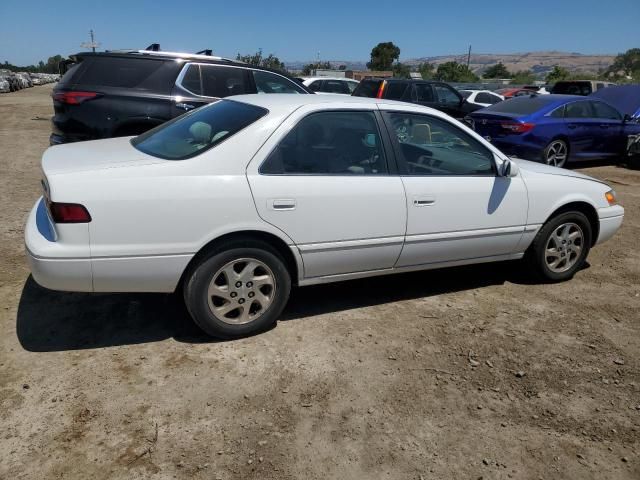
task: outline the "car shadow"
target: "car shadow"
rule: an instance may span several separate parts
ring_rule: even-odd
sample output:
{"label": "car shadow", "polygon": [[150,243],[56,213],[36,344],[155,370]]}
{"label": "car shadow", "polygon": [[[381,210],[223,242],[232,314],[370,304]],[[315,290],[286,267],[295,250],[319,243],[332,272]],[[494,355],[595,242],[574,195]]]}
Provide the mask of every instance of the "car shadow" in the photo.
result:
{"label": "car shadow", "polygon": [[[32,352],[44,352],[89,349],[156,342],[171,338],[184,343],[207,343],[216,341],[203,333],[192,321],[178,294],[100,294],[57,292],[40,287],[30,275],[24,285],[18,307],[16,328],[19,341],[23,348]],[[516,283],[531,283],[523,273],[517,262],[504,262],[383,276],[294,289],[289,302],[280,319],[284,321],[300,320],[317,315],[418,298],[422,298],[509,282]]]}

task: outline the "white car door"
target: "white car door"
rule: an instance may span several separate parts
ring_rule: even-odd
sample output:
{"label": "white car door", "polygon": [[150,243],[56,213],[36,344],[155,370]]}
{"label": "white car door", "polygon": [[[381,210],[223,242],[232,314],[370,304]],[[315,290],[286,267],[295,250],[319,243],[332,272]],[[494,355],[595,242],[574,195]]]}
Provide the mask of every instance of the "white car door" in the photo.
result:
{"label": "white car door", "polygon": [[521,177],[503,177],[497,175],[493,152],[460,125],[441,116],[418,113],[385,111],[383,116],[390,134],[407,197],[408,218],[405,245],[396,266],[410,266],[503,256],[514,253],[525,229],[528,205],[527,191]]}
{"label": "white car door", "polygon": [[297,110],[281,125],[257,153],[246,171],[258,212],[262,219],[279,228],[294,241],[302,256],[305,278],[393,268],[400,254],[406,226],[406,198],[401,180],[388,165],[387,153],[380,134],[380,115],[375,106],[332,103],[332,111],[321,105],[310,105]]}

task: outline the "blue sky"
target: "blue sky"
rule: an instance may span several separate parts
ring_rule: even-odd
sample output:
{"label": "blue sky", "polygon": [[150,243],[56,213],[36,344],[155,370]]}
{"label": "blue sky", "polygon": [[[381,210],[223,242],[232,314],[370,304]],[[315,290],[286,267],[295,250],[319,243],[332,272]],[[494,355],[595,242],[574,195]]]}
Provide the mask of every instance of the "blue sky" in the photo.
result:
{"label": "blue sky", "polygon": [[620,0],[452,1],[409,0],[388,2],[351,0],[239,1],[182,0],[128,1],[0,0],[0,63],[6,60],[16,64],[30,64],[58,53],[65,55],[82,50],[79,43],[88,40],[88,30],[93,28],[102,48],[141,48],[158,41],[165,50],[194,51],[211,47],[217,55],[233,56],[237,53],[251,53],[260,48],[287,61],[315,59],[319,51],[321,59],[348,60],[368,60],[372,46],[382,41],[392,41],[401,48],[401,59],[464,52],[471,43],[474,51],[480,53],[503,53],[548,50],[573,51],[583,53],[617,53],[640,45],[640,0]]}

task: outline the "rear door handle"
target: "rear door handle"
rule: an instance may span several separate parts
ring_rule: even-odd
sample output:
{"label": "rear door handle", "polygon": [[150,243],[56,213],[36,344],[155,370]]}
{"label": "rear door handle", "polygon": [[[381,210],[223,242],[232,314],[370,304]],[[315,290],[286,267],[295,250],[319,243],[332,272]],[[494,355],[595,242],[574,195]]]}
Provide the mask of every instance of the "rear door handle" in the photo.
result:
{"label": "rear door handle", "polygon": [[271,208],[275,210],[294,210],[296,207],[296,203],[295,199],[272,199],[271,202]]}
{"label": "rear door handle", "polygon": [[413,201],[413,205],[416,207],[420,207],[429,206],[433,205],[435,202],[435,197],[433,196],[420,196],[418,197],[414,197]]}

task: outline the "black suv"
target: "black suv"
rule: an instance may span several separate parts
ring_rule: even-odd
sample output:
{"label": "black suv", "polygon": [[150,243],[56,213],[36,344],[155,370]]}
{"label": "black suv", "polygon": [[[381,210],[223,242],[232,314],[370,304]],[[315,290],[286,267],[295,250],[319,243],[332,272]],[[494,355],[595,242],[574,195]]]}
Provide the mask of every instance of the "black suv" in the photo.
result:
{"label": "black suv", "polygon": [[463,119],[467,114],[484,107],[467,102],[457,90],[444,82],[402,79],[363,79],[353,93],[353,96],[390,99],[423,105],[439,110],[457,119]]}
{"label": "black suv", "polygon": [[185,54],[151,50],[80,53],[63,62],[62,69],[68,69],[52,92],[55,113],[52,119],[53,129],[50,139],[51,144],[122,136],[137,135],[187,111],[228,96],[251,93],[313,93],[294,79],[280,72],[205,54]]}

